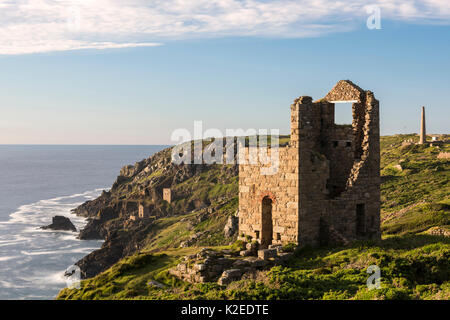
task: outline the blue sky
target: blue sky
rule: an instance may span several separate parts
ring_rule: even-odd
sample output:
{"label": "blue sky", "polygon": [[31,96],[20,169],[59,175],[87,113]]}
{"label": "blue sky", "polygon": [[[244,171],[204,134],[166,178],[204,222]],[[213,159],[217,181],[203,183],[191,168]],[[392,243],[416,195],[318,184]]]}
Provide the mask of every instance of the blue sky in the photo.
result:
{"label": "blue sky", "polygon": [[[302,24],[298,17],[292,17],[288,25],[280,25],[277,15],[269,16],[259,6],[256,16],[263,15],[262,22],[255,22],[254,14],[222,17],[224,10],[208,12],[209,17],[217,17],[225,22],[191,30],[173,30],[164,25],[152,26],[152,30],[165,29],[157,33],[144,32],[121,21],[111,21],[126,30],[119,39],[106,36],[107,32],[85,31],[74,43],[74,35],[43,33],[37,41],[33,36],[25,43],[15,42],[20,33],[8,43],[0,41],[0,80],[1,92],[0,143],[47,144],[170,144],[170,134],[177,128],[193,129],[193,120],[202,120],[205,128],[267,128],[278,128],[283,133],[289,133],[289,105],[299,95],[309,95],[316,99],[324,96],[339,79],[350,79],[365,89],[372,90],[380,101],[382,134],[418,132],[421,105],[427,106],[427,124],[429,133],[449,133],[450,107],[450,11],[446,2],[430,1],[442,5],[439,12],[426,11],[427,15],[419,15],[410,8],[393,10],[381,8],[382,30],[369,30],[366,26],[367,12],[354,14],[345,10],[336,15],[326,12],[314,15],[317,10],[300,1],[288,1],[286,5],[294,6],[301,2],[312,12],[307,24]],[[180,18],[186,26],[186,16],[197,17],[199,8],[184,8],[185,2],[177,1],[185,12],[179,16],[174,15],[172,25]],[[271,1],[276,6],[266,9],[280,8],[280,17],[286,14],[284,1]],[[22,25],[32,28],[34,24],[23,20]],[[236,5],[234,0],[223,0],[224,3]],[[0,22],[0,36],[6,28]],[[19,23],[11,17],[10,26]],[[226,22],[231,23],[224,29],[220,29]]]}

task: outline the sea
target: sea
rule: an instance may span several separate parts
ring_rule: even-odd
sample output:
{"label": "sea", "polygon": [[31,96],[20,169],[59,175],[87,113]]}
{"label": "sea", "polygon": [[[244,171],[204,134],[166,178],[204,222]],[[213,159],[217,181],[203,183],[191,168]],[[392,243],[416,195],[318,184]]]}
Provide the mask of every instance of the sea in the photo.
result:
{"label": "sea", "polygon": [[101,246],[102,240],[78,240],[76,232],[43,230],[39,227],[51,224],[53,215],[68,216],[79,231],[87,223],[86,219],[75,215],[70,211],[85,201],[95,199],[102,191],[110,188],[124,165],[133,164],[167,147],[158,145],[137,146],[133,145],[122,146],[102,145],[0,145],[0,299],[32,299],[39,300],[54,299],[60,290],[67,286],[74,285],[63,275],[78,260]]}

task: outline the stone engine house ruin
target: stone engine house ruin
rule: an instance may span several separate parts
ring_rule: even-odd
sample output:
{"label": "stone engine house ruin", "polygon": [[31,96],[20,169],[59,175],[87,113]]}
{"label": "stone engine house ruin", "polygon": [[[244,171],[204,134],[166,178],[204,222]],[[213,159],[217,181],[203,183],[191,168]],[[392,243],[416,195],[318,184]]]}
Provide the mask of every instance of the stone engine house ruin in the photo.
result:
{"label": "stone engine house ruin", "polygon": [[[239,164],[239,237],[250,237],[259,242],[263,248],[271,245],[293,243],[316,246],[337,242],[346,242],[358,239],[380,239],[380,160],[379,103],[371,91],[366,91],[346,79],[338,82],[324,98],[314,101],[308,96],[298,97],[291,106],[291,133],[289,145],[279,148],[279,167],[277,173],[270,175],[262,175],[260,170],[265,164]],[[352,103],[353,120],[351,125],[335,125],[335,113],[336,103]],[[248,146],[244,153],[249,154]]]}

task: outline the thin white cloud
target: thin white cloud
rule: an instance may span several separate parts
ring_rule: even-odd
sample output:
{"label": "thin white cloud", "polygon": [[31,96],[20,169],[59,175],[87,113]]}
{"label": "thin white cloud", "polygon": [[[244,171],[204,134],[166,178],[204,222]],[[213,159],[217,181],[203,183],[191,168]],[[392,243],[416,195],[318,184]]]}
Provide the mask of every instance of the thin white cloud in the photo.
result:
{"label": "thin white cloud", "polygon": [[204,38],[228,36],[300,37],[320,36],[327,33],[348,31],[358,25],[363,26],[368,15],[366,9],[367,5],[379,5],[382,19],[416,21],[422,23],[433,23],[450,24],[450,0],[418,0],[412,1],[390,0],[367,1],[361,0],[336,1],[326,0],[149,0],[13,0],[0,0],[0,54],[7,55],[83,49],[103,49],[159,45],[163,41],[188,38]]}

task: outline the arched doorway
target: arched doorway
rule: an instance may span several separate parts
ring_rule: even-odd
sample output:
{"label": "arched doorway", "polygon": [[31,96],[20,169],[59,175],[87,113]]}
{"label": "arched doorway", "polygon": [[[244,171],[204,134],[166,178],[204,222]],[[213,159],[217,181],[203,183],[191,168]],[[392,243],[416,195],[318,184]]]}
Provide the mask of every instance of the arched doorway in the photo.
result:
{"label": "arched doorway", "polygon": [[266,247],[271,244],[272,244],[273,235],[272,212],[272,200],[268,197],[267,196],[263,198],[262,203],[262,223],[261,228],[262,226],[261,235],[261,243],[262,247]]}

